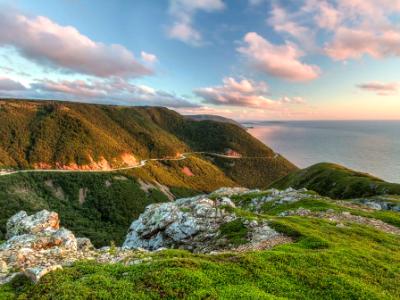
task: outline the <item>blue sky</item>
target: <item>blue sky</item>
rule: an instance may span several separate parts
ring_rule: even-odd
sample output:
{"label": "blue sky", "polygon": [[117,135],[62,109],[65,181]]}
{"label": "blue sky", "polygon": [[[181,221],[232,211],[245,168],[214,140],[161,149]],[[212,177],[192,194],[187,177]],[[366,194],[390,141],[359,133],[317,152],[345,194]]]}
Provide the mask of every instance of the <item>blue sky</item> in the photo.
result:
{"label": "blue sky", "polygon": [[239,119],[400,119],[400,59],[400,0],[306,0],[302,1],[240,0],[153,0],[97,1],[64,0],[18,1],[0,0],[0,97],[23,97],[131,105],[158,105],[167,106],[185,114],[204,113],[217,114]]}

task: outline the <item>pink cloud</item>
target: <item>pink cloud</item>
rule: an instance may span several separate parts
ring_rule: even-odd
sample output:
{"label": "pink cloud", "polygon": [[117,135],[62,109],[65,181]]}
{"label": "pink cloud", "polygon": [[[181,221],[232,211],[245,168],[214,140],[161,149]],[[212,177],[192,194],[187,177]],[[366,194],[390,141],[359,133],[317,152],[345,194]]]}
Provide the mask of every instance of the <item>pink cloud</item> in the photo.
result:
{"label": "pink cloud", "polygon": [[258,82],[246,79],[237,80],[231,77],[227,77],[223,79],[223,85],[201,88],[194,90],[194,93],[198,96],[202,98],[204,103],[222,106],[237,106],[245,108],[270,109],[274,109],[283,104],[299,104],[304,102],[303,98],[296,97],[292,98],[288,97],[284,97],[279,100],[272,100],[267,96],[268,88],[265,82]]}
{"label": "pink cloud", "polygon": [[309,49],[315,48],[315,34],[313,30],[307,27],[300,24],[296,18],[297,14],[292,14],[288,13],[285,9],[277,5],[272,8],[270,16],[266,22],[273,27],[276,32],[286,34],[300,42],[303,46]]}
{"label": "pink cloud", "polygon": [[45,17],[41,16],[31,18],[14,11],[1,10],[0,13],[0,46],[4,45],[13,46],[24,56],[38,62],[44,62],[53,66],[70,71],[103,77],[118,76],[131,77],[135,77],[152,74],[152,70],[138,62],[132,53],[122,45],[114,44],[108,45],[94,41],[82,34],[75,28],[71,26],[62,26]]}
{"label": "pink cloud", "polygon": [[304,55],[293,43],[288,43],[281,45],[275,45],[254,32],[251,32],[246,34],[244,38],[245,46],[238,48],[238,51],[246,57],[255,68],[270,75],[293,81],[309,81],[319,77],[320,71],[319,67],[301,62],[299,59]]}
{"label": "pink cloud", "polygon": [[326,53],[335,60],[355,59],[360,58],[364,55],[369,55],[375,58],[382,58],[388,56],[400,56],[400,32],[391,30],[380,32],[376,32],[366,29],[353,29],[344,27],[340,27],[336,32],[332,43],[327,45],[325,48]]}
{"label": "pink cloud", "polygon": [[368,91],[376,93],[377,95],[384,96],[392,95],[397,93],[400,86],[400,84],[395,82],[384,83],[382,82],[368,82],[370,83],[365,83],[357,85],[358,88]]}
{"label": "pink cloud", "polygon": [[332,30],[336,28],[340,22],[342,17],[342,16],[341,12],[336,9],[332,5],[327,2],[317,2],[319,3],[315,6],[319,8],[319,13],[315,16],[315,20],[319,27]]}

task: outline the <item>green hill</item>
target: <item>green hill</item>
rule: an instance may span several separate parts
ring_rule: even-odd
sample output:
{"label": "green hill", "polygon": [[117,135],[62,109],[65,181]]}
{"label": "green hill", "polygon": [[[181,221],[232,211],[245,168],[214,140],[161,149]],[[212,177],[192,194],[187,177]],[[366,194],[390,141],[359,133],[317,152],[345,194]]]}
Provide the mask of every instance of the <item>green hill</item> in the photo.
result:
{"label": "green hill", "polygon": [[289,187],[298,188],[306,188],[318,192],[319,194],[339,199],[343,199],[372,196],[386,194],[400,194],[400,184],[389,183],[365,173],[355,171],[336,164],[326,163],[320,163],[304,169],[296,171],[274,182],[271,186],[280,189],[284,189]]}
{"label": "green hill", "polygon": [[224,153],[228,148],[244,156],[257,158],[230,159],[198,154],[189,155],[186,160],[172,161],[150,161],[143,167],[118,172],[24,173],[0,176],[0,240],[5,232],[5,223],[8,217],[22,209],[30,213],[43,209],[55,210],[60,213],[64,225],[80,235],[89,237],[96,246],[108,245],[112,240],[120,244],[130,223],[148,204],[211,191],[224,186],[262,187],[297,168],[282,157],[274,158],[274,152],[236,125],[210,121],[192,121],[167,108],[144,107],[124,107],[49,101],[0,100],[0,169],[62,168],[67,169],[93,169],[114,168],[136,163],[145,158],[175,157],[177,153],[204,151]]}
{"label": "green hill", "polygon": [[[127,107],[48,101],[0,100],[0,168],[53,168],[76,169],[102,169],[133,165],[142,159],[175,156],[179,153],[199,151],[207,151],[221,153],[231,150],[248,157],[263,157],[243,166],[241,163],[236,168],[233,164],[231,169],[242,168],[240,171],[245,174],[250,170],[261,178],[256,184],[260,187],[266,185],[297,168],[283,157],[275,161],[275,153],[269,148],[236,125],[212,121],[195,121],[188,119],[169,109],[157,107]],[[254,180],[245,176],[241,178],[236,176],[233,180],[239,185],[252,187]],[[207,163],[214,164],[213,159],[202,157],[198,164]],[[235,171],[226,171],[227,177]],[[224,172],[225,168],[220,165],[218,167]]]}

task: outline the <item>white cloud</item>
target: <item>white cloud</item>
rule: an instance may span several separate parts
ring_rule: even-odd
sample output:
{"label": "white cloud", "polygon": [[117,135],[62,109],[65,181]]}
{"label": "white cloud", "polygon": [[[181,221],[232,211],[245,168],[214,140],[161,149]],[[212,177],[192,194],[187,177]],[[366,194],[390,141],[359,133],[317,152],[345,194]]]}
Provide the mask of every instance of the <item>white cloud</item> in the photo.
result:
{"label": "white cloud", "polygon": [[114,44],[109,45],[94,41],[82,34],[74,27],[60,25],[47,18],[42,16],[32,17],[28,17],[18,12],[12,10],[8,10],[3,7],[0,11],[0,46],[10,46],[14,47],[24,56],[39,63],[51,65],[51,66],[69,71],[102,77],[118,76],[127,77],[137,77],[151,74],[152,70],[138,62],[132,53],[122,45]]}
{"label": "white cloud", "polygon": [[141,51],[141,54],[142,60],[148,63],[152,64],[158,61],[158,59],[156,55],[150,53],[144,52],[146,51]]}
{"label": "white cloud", "polygon": [[193,19],[195,15],[198,11],[211,12],[219,11],[225,8],[225,6],[222,0],[170,0],[169,11],[170,14],[174,20],[167,30],[167,34],[170,38],[179,40],[187,44],[194,46],[201,46],[203,43],[203,39],[202,35],[198,30],[194,28],[193,23]]}
{"label": "white cloud", "polygon": [[245,45],[239,48],[238,51],[244,55],[257,70],[264,72],[270,75],[292,81],[307,81],[315,79],[319,76],[320,70],[316,65],[309,65],[300,61],[300,59],[304,54],[292,43],[287,42],[286,44],[280,45],[274,45],[253,31],[245,35],[244,39]]}

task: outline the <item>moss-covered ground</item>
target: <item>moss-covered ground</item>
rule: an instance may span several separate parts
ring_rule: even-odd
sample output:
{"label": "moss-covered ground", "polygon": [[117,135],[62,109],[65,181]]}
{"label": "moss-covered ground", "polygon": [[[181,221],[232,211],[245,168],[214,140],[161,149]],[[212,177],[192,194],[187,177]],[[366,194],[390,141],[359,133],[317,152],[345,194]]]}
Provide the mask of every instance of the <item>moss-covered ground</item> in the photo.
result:
{"label": "moss-covered ground", "polygon": [[[141,264],[126,266],[121,264],[103,265],[87,262],[82,262],[44,276],[38,284],[34,285],[22,278],[17,278],[9,284],[0,287],[0,297],[7,299],[249,299],[400,299],[400,236],[383,232],[367,226],[347,222],[344,227],[338,227],[336,223],[325,219],[298,216],[282,217],[276,216],[281,210],[276,207],[268,207],[258,215],[242,209],[250,217],[268,220],[270,226],[294,239],[293,243],[276,246],[270,250],[241,253],[208,254],[198,255],[186,251],[170,250],[146,254],[153,259]],[[282,209],[295,209],[300,206],[313,210],[348,210],[334,201],[322,198],[314,202],[306,199],[290,205],[282,205]],[[239,238],[244,231],[239,221],[235,223],[230,223],[222,230],[224,234],[234,239]],[[378,215],[378,213],[351,208],[352,213]],[[393,212],[393,217],[398,213]]]}

